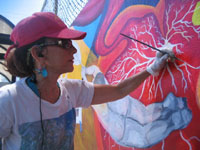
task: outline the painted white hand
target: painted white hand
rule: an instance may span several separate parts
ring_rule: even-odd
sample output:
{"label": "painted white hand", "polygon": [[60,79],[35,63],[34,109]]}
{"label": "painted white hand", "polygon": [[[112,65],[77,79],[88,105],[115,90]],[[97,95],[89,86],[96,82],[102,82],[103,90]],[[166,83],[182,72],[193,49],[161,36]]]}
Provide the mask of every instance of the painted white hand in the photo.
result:
{"label": "painted white hand", "polygon": [[161,50],[165,52],[168,54],[164,54],[160,52],[158,52],[156,53],[156,57],[154,63],[153,63],[147,67],[147,71],[154,76],[158,76],[160,71],[166,66],[167,61],[169,57],[173,57],[174,55],[172,51],[172,50],[165,49]]}

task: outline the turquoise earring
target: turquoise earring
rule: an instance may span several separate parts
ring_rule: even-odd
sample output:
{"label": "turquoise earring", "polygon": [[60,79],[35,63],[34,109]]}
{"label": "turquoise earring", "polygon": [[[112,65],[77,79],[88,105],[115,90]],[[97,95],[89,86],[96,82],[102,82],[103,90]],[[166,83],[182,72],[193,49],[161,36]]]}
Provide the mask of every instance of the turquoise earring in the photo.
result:
{"label": "turquoise earring", "polygon": [[48,72],[47,72],[46,68],[42,68],[41,70],[39,69],[34,69],[39,73],[37,74],[41,74],[44,78],[48,76]]}
{"label": "turquoise earring", "polygon": [[44,78],[48,76],[48,73],[46,69],[44,67],[42,70],[42,75]]}

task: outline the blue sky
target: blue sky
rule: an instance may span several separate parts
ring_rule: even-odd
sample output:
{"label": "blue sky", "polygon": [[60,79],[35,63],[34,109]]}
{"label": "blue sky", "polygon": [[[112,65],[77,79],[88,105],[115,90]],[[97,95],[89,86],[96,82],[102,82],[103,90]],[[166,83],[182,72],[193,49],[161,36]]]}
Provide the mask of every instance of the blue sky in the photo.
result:
{"label": "blue sky", "polygon": [[5,17],[9,20],[15,25],[22,19],[33,14],[34,12],[38,12],[41,11],[44,1],[45,0],[0,0],[0,15],[1,15]]}

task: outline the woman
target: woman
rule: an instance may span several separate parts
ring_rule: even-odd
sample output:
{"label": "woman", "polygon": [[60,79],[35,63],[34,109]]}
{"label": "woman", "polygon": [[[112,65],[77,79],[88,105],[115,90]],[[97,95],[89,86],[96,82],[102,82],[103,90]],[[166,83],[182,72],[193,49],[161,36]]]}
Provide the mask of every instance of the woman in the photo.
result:
{"label": "woman", "polygon": [[62,73],[71,72],[73,71],[73,55],[77,52],[71,40],[82,40],[86,35],[86,33],[74,30],[70,30],[55,14],[47,12],[40,12],[34,14],[30,17],[24,19],[16,25],[11,35],[11,39],[14,43],[7,51],[5,56],[7,68],[10,73],[15,76],[21,77],[20,80],[13,84],[5,86],[0,89],[0,136],[2,140],[3,149],[10,150],[17,150],[21,149],[34,150],[46,149],[44,150],[58,150],[62,149],[67,150],[73,150],[73,140],[75,124],[75,107],[87,107],[90,105],[99,104],[116,100],[125,96],[135,89],[148,77],[152,74],[157,75],[161,69],[165,66],[168,55],[163,55],[159,53],[156,58],[154,63],[145,70],[140,73],[125,80],[116,85],[94,85],[85,81],[64,79],[58,79]]}

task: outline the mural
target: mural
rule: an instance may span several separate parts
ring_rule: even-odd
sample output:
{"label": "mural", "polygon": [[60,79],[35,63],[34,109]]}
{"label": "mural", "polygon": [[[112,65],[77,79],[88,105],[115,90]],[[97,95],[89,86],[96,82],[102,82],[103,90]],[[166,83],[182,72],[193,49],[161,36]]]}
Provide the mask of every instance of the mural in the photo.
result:
{"label": "mural", "polygon": [[[75,69],[81,78],[99,84],[116,84],[122,80],[143,70],[154,61],[155,51],[148,47],[120,35],[122,33],[160,49],[166,48],[172,49],[176,56],[182,60],[171,61],[158,77],[150,77],[135,91],[126,97],[115,102],[93,106],[91,111],[87,112],[94,118],[84,124],[84,116],[83,119],[83,130],[85,134],[90,130],[93,135],[86,135],[85,146],[81,149],[89,149],[88,143],[92,143],[96,149],[114,150],[149,149],[156,150],[160,149],[167,150],[175,149],[190,150],[196,150],[200,148],[200,130],[199,126],[200,118],[199,116],[200,112],[200,77],[199,73],[200,67],[200,62],[198,57],[200,53],[199,43],[200,39],[200,0],[156,0],[152,1],[146,0],[135,0],[131,1],[119,0],[89,0],[72,25],[77,29],[88,32],[86,39],[82,42],[78,43],[80,51],[79,59],[82,58],[81,62]],[[96,139],[90,138],[96,135]],[[92,128],[86,128],[87,125]]]}

